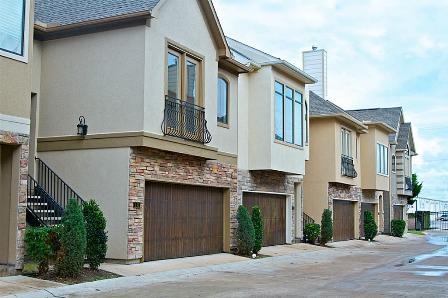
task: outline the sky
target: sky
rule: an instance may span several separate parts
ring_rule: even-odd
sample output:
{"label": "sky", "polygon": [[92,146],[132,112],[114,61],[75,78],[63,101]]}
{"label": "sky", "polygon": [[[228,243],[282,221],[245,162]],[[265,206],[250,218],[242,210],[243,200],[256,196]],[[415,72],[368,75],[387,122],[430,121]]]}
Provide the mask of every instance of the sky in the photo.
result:
{"label": "sky", "polygon": [[444,0],[362,0],[322,0],[316,1],[294,0],[213,0],[219,18],[225,34],[275,56],[286,60],[302,68],[302,51],[311,50],[312,44],[327,51],[328,63],[328,99],[345,109],[403,106],[405,122],[412,122],[412,129],[418,155],[413,158],[413,171],[424,184],[420,197],[448,200],[448,155],[443,154],[448,145],[448,106],[446,102],[448,95],[448,1]]}

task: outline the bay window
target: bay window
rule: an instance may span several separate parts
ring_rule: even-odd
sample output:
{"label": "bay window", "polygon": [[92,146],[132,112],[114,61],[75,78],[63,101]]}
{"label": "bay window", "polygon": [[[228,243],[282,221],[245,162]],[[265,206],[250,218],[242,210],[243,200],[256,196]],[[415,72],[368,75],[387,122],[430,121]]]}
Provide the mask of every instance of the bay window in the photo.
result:
{"label": "bay window", "polygon": [[281,141],[292,144],[303,146],[303,109],[302,94],[299,92],[277,81],[275,83],[274,105],[275,112],[274,110],[275,126],[275,139]]}

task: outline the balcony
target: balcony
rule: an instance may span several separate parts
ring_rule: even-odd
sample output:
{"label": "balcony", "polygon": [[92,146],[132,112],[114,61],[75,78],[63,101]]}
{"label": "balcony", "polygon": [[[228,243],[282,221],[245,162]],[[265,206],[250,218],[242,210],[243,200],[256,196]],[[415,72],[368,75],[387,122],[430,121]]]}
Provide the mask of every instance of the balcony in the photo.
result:
{"label": "balcony", "polygon": [[166,96],[165,100],[164,119],[161,127],[163,134],[180,138],[187,140],[204,144],[211,143],[212,137],[207,127],[207,122],[205,118],[205,110],[204,108],[182,100]]}
{"label": "balcony", "polygon": [[344,176],[352,178],[356,178],[357,177],[357,173],[354,166],[353,158],[348,156],[342,155],[341,158],[341,175]]}

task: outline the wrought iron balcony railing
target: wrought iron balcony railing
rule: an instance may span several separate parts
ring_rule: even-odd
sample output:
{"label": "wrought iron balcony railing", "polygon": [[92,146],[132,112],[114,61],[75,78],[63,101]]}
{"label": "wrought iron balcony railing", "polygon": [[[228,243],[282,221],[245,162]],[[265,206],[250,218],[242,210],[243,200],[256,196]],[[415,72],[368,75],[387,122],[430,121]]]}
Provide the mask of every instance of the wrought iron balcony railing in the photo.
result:
{"label": "wrought iron balcony railing", "polygon": [[166,96],[165,101],[164,119],[162,123],[162,130],[163,134],[205,144],[210,143],[212,139],[212,137],[207,127],[207,122],[205,118],[205,109],[201,107],[182,100]]}
{"label": "wrought iron balcony railing", "polygon": [[411,191],[412,189],[412,181],[410,177],[405,177],[405,190],[407,191]]}
{"label": "wrought iron balcony railing", "polygon": [[351,177],[351,178],[355,178],[357,177],[357,173],[354,166],[353,158],[348,156],[342,155],[341,158],[341,172],[342,176]]}

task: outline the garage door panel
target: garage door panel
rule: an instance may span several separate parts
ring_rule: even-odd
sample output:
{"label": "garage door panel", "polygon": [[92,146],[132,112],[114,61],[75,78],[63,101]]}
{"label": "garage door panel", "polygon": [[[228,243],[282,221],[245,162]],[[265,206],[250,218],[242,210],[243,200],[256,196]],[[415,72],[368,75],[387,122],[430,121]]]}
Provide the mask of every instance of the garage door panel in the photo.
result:
{"label": "garage door panel", "polygon": [[267,194],[259,193],[244,193],[243,198],[243,204],[248,209],[250,214],[253,206],[258,205],[262,211],[264,222],[264,238],[263,245],[266,246],[282,244],[286,243],[286,199],[284,195]]}
{"label": "garage door panel", "polygon": [[190,256],[222,252],[223,240],[223,193],[221,189],[205,187],[158,183],[147,183],[146,187],[145,210],[145,260],[151,260]]}
{"label": "garage door panel", "polygon": [[333,212],[334,232],[333,239],[336,241],[354,239],[354,208],[355,204],[351,201],[333,200]]}

